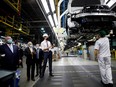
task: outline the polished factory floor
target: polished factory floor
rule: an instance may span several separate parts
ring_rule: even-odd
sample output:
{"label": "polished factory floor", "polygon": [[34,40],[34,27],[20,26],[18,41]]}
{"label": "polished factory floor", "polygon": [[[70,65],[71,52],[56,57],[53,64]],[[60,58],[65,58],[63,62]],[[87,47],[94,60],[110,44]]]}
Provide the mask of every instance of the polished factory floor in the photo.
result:
{"label": "polished factory floor", "polygon": [[[101,79],[100,76],[99,70],[98,63],[95,61],[86,60],[81,58],[71,56],[69,57],[63,57],[60,59],[54,62],[53,63],[53,71],[54,77],[50,77],[49,75],[49,71],[47,67],[46,72],[44,78],[40,79],[39,77],[36,77],[36,81],[32,82],[34,81],[26,82],[25,80],[25,84],[24,83],[22,80],[20,83],[20,87],[103,87],[103,86],[100,82]],[[114,66],[116,65],[113,65],[112,69],[113,73],[113,75],[114,87],[116,87],[116,68]],[[23,84],[25,85],[21,85]]]}

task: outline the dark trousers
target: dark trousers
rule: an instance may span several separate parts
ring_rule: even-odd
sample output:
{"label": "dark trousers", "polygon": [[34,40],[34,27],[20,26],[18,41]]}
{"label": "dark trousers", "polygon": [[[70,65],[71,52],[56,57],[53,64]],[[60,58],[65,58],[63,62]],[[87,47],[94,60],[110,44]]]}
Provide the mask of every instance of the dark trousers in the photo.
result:
{"label": "dark trousers", "polygon": [[19,68],[21,66],[23,69],[23,61],[21,59],[21,61],[18,65]]}
{"label": "dark trousers", "polygon": [[36,75],[41,75],[42,63],[42,59],[36,59]]}
{"label": "dark trousers", "polygon": [[42,71],[42,75],[44,75],[47,63],[48,58],[49,60],[49,74],[52,74],[52,52],[50,51],[48,52],[44,52],[44,61]]}
{"label": "dark trousers", "polygon": [[30,79],[30,71],[31,73],[31,79],[34,79],[35,65],[35,63],[31,63],[33,64],[27,64],[27,79]]}

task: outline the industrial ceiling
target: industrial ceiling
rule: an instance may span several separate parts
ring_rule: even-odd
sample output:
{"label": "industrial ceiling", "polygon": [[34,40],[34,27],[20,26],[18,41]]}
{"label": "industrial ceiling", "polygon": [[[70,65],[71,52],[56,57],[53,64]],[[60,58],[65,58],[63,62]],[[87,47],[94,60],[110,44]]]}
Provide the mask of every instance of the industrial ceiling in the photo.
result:
{"label": "industrial ceiling", "polygon": [[[30,32],[28,36],[33,37],[31,38],[36,37],[40,37],[39,43],[42,39],[42,34],[44,33],[48,33],[50,36],[50,40],[52,40],[56,38],[56,37],[52,28],[50,25],[50,24],[47,18],[48,14],[52,14],[50,13],[46,14],[43,6],[41,2],[41,0],[9,0],[9,1],[13,2],[20,1],[21,5],[20,12],[16,12],[15,10],[10,7],[8,3],[6,3],[8,0],[0,0],[0,16],[6,16],[10,15],[11,16],[15,15],[16,16],[16,20],[23,25],[24,25],[28,28]],[[72,3],[72,7],[82,7],[86,5],[99,4],[103,0],[99,1],[101,0],[72,0],[73,1]],[[64,0],[61,5],[60,7],[61,11],[60,14],[61,14],[66,10],[68,6],[68,2],[71,1],[71,0]],[[62,27],[66,28],[65,18],[64,16],[64,21],[62,18]],[[59,0],[54,0],[56,9],[56,14],[57,12],[58,1],[61,1]],[[79,39],[81,40],[79,41],[86,39],[83,37],[84,38],[80,38],[80,36],[76,35],[78,36],[73,36],[77,38],[76,40]],[[113,9],[116,13],[116,6],[115,8],[116,3],[112,8],[112,11]],[[91,37],[91,35],[86,33],[85,36],[89,37],[87,38]],[[23,32],[20,33],[22,34],[20,35],[25,36],[25,33]],[[52,41],[54,44],[54,42],[57,43],[57,41]],[[50,5],[50,4],[47,0],[48,5]],[[74,43],[75,40],[72,40],[73,42],[71,43]],[[20,32],[19,29],[18,32]],[[2,22],[1,25],[2,27]],[[76,32],[71,32],[74,33]]]}

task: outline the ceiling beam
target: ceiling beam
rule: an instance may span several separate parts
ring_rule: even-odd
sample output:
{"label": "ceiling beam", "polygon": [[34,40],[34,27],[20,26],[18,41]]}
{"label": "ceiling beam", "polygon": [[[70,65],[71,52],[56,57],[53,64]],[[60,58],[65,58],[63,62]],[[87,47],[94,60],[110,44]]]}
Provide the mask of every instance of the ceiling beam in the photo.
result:
{"label": "ceiling beam", "polygon": [[27,27],[31,29],[33,28],[37,28],[36,29],[40,28],[41,30],[42,27],[46,28],[44,27],[50,28],[48,24],[48,26],[46,25],[47,26],[43,25],[45,26],[31,26]]}
{"label": "ceiling beam", "polygon": [[47,21],[45,20],[41,20],[37,21],[28,21],[28,23],[47,23]]}

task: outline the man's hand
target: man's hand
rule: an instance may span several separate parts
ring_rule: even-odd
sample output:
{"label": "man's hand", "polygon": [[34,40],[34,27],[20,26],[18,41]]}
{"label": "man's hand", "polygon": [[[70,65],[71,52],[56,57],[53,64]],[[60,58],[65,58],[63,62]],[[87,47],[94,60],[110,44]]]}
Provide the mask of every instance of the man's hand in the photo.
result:
{"label": "man's hand", "polygon": [[5,57],[5,54],[1,54],[1,57]]}
{"label": "man's hand", "polygon": [[44,51],[49,50],[49,47],[48,47],[44,49]]}
{"label": "man's hand", "polygon": [[20,63],[23,61],[20,59],[19,62]]}
{"label": "man's hand", "polygon": [[100,52],[96,49],[94,50],[95,60],[98,60],[98,52]]}

